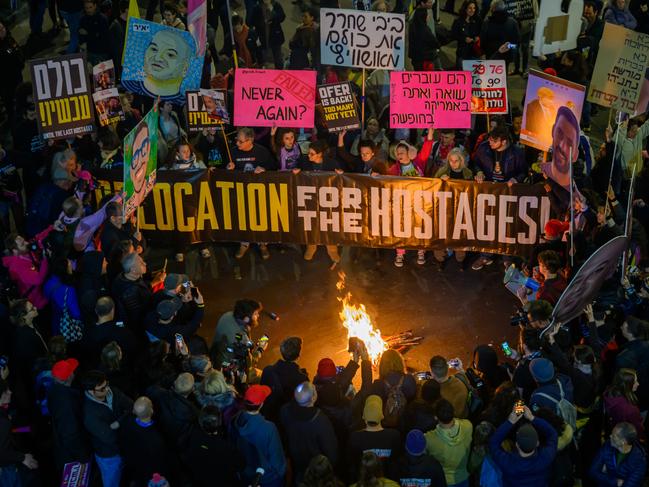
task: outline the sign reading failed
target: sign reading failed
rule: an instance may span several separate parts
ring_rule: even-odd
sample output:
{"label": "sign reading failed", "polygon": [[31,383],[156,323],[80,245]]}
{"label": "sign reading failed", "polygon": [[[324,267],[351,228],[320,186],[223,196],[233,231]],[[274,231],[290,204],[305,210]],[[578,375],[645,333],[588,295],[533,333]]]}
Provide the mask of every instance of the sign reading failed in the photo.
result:
{"label": "sign reading failed", "polygon": [[38,59],[30,62],[30,69],[33,86],[33,96],[39,123],[39,133],[46,139],[59,139],[94,132],[94,113],[90,86],[84,58],[82,54],[73,54],[49,59]]}

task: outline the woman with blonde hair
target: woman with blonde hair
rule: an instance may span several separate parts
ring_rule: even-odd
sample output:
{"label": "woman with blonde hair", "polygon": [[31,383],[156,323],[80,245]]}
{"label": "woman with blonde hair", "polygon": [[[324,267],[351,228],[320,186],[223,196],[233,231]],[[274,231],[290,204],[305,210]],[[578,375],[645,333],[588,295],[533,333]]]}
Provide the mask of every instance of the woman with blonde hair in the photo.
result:
{"label": "woman with blonde hair", "polygon": [[636,429],[639,438],[644,438],[644,428],[643,421],[638,404],[638,400],[636,394],[639,384],[636,371],[632,369],[623,368],[618,370],[614,377],[612,384],[604,393],[604,409],[610,425],[614,425],[623,422],[627,422],[633,425]]}
{"label": "woman with blonde hair", "polygon": [[212,406],[216,407],[221,413],[223,417],[224,424],[228,425],[230,421],[233,417],[241,408],[236,392],[232,386],[228,384],[222,372],[217,370],[212,370],[205,375],[203,380],[195,389],[194,394],[197,401],[201,407]]}

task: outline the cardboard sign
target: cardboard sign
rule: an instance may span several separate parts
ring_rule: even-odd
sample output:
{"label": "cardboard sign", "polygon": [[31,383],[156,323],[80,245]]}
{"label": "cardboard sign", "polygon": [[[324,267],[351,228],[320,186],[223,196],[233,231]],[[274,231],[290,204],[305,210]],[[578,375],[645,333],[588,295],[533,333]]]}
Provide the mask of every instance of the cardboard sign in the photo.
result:
{"label": "cardboard sign", "polygon": [[508,113],[507,90],[507,75],[506,62],[503,60],[463,60],[463,70],[471,72],[472,78],[471,114],[504,114]]}
{"label": "cardboard sign", "polygon": [[84,463],[74,462],[72,463],[66,463],[64,467],[61,484],[61,487],[88,487],[90,483],[90,463]]}
{"label": "cardboard sign", "polygon": [[607,107],[612,107],[633,115],[637,112],[644,112],[647,106],[647,96],[642,97],[645,101],[639,101],[645,80],[645,72],[649,62],[649,35],[642,34],[611,23],[605,23],[604,32],[599,47],[598,55],[589,87],[588,96],[588,101]]}
{"label": "cardboard sign", "polygon": [[535,16],[535,11],[533,2],[536,2],[536,0],[505,0],[505,3],[508,14],[513,18],[518,21],[533,20]]}
{"label": "cardboard sign", "polygon": [[[186,101],[187,125],[190,133],[195,133],[207,128],[219,127],[225,123],[230,123],[230,118],[225,103],[225,92],[221,90],[201,90],[197,91],[186,91]],[[210,99],[214,102],[215,108],[210,105],[210,110],[206,107],[205,100],[210,104]],[[202,92],[212,92],[212,94],[204,99]],[[219,118],[216,114],[220,112],[222,116],[225,110],[225,118]],[[218,100],[222,95],[222,103]],[[208,112],[212,110],[212,115]]]}
{"label": "cardboard sign", "polygon": [[185,103],[185,91],[199,89],[204,58],[196,53],[196,45],[191,33],[149,21],[130,18],[128,24],[121,84],[128,91],[155,98],[181,105]]}
{"label": "cardboard sign", "polygon": [[73,54],[47,59],[38,59],[30,61],[30,70],[33,87],[33,97],[39,122],[38,126],[39,132],[44,139],[61,139],[93,132],[95,128],[93,104],[90,95],[91,91],[84,57],[80,54]]}
{"label": "cardboard sign", "polygon": [[289,127],[312,128],[314,124],[315,92],[316,86],[316,72],[307,70],[278,70],[238,69],[235,77],[234,100],[234,125],[238,126],[279,127]]}
{"label": "cardboard sign", "polygon": [[93,77],[94,91],[98,91],[105,90],[116,87],[115,80],[116,80],[115,71],[113,60],[109,60],[93,66],[92,73]]}
{"label": "cardboard sign", "polygon": [[360,128],[360,123],[354,95],[349,82],[338,83],[318,86],[318,94],[325,124],[328,130],[333,133],[347,130]]}
{"label": "cardboard sign", "polygon": [[124,219],[128,219],[133,212],[138,208],[155,185],[157,165],[158,139],[158,125],[159,115],[157,103],[124,139],[124,168],[123,172],[124,190]]}
{"label": "cardboard sign", "polygon": [[374,69],[399,70],[404,69],[406,33],[406,23],[404,14],[399,14],[375,12],[368,12],[357,10],[322,8],[320,15],[321,64],[326,65],[332,65]]}
{"label": "cardboard sign", "polygon": [[577,39],[580,33],[582,21],[583,5],[583,0],[572,0],[568,3],[568,8],[567,12],[562,11],[562,6],[567,2],[553,1],[545,1],[540,4],[538,18],[535,23],[533,53],[534,56],[545,55],[561,51],[565,52],[573,49],[577,47]]}
{"label": "cardboard sign", "polygon": [[390,72],[390,128],[427,128],[432,125],[436,128],[471,128],[471,73],[462,71],[436,71],[434,72]]}
{"label": "cardboard sign", "polygon": [[93,93],[93,98],[100,125],[101,127],[114,124],[125,119],[125,115],[120,100],[118,90],[115,88],[100,91]]}
{"label": "cardboard sign", "polygon": [[552,144],[552,130],[559,107],[566,106],[572,110],[577,120],[580,120],[585,94],[585,87],[542,72],[530,69],[525,99],[526,103],[524,109],[520,139],[522,143],[543,151],[548,151]]}

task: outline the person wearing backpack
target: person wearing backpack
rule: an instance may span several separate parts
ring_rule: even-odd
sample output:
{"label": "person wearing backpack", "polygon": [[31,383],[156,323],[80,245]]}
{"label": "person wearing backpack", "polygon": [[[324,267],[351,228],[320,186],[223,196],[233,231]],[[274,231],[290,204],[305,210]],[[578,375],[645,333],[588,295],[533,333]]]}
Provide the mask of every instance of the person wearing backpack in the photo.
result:
{"label": "person wearing backpack", "polygon": [[265,401],[271,393],[270,387],[262,385],[252,385],[245,391],[244,402],[245,409],[239,413],[233,419],[230,431],[231,438],[240,452],[244,455],[246,467],[241,474],[245,485],[250,485],[257,474],[257,469],[262,468],[264,472],[258,485],[262,487],[283,487],[287,466],[284,452],[278,430],[274,423],[267,420],[260,412]]}
{"label": "person wearing backpack", "polygon": [[358,478],[358,469],[363,453],[371,451],[382,461],[384,471],[389,471],[393,460],[398,458],[401,454],[403,445],[399,431],[391,428],[384,428],[381,423],[384,417],[383,410],[383,401],[379,395],[369,395],[366,400],[363,411],[363,419],[366,425],[363,430],[351,432],[347,445],[348,451],[346,458],[350,471],[350,481],[355,482]]}
{"label": "person wearing backpack", "polygon": [[467,468],[473,433],[473,426],[469,420],[457,418],[452,404],[447,400],[442,398],[435,404],[435,413],[439,423],[435,429],[426,433],[426,452],[439,461],[442,466],[448,487],[469,487],[469,474]]}
{"label": "person wearing backpack", "polygon": [[538,386],[536,390],[532,393],[530,401],[531,410],[535,412],[544,407],[554,412],[562,418],[575,432],[576,428],[576,420],[577,412],[574,403],[572,382],[568,376],[560,373],[555,375],[554,367],[551,361],[545,358],[536,358],[531,361],[529,365],[530,371]]}
{"label": "person wearing backpack", "polygon": [[382,403],[384,408],[383,413],[382,424],[387,427],[394,428],[398,427],[400,424],[401,417],[405,410],[408,403],[416,398],[417,387],[416,382],[413,376],[406,373],[405,363],[403,358],[400,353],[395,350],[389,349],[382,354],[379,364],[379,378],[374,381],[370,390],[370,395],[377,395],[382,399]]}

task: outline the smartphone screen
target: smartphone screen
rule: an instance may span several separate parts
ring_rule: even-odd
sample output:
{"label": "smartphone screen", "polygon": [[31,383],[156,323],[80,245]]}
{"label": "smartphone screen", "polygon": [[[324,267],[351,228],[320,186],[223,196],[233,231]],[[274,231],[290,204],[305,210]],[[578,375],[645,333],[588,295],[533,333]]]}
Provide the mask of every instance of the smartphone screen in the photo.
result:
{"label": "smartphone screen", "polygon": [[512,351],[507,341],[506,341],[501,344],[501,348],[502,348],[504,354],[509,357],[512,353]]}

